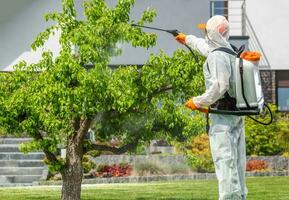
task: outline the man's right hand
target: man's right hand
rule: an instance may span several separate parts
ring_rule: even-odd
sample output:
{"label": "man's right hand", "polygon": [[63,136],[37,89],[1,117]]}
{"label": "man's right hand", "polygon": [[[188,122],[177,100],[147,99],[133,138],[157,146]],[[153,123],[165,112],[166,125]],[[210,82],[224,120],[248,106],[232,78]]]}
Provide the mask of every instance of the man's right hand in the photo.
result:
{"label": "man's right hand", "polygon": [[185,34],[181,33],[179,33],[175,38],[179,43],[184,44],[185,44],[186,36]]}

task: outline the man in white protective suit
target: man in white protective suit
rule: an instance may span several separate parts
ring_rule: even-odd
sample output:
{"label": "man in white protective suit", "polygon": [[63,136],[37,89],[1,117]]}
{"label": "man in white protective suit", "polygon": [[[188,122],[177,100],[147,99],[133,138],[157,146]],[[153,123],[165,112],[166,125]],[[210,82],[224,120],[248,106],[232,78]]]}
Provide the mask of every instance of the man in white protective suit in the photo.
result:
{"label": "man in white protective suit", "polygon": [[[228,40],[229,38],[229,24],[225,17],[216,15],[209,19],[205,26],[206,36],[205,38],[199,38],[193,35],[187,35],[180,33],[175,39],[182,44],[186,44],[196,50],[207,58],[203,68],[206,86],[204,94],[190,99],[186,104],[187,107],[193,110],[201,108],[205,106],[210,106],[223,97],[227,92],[232,98],[236,97],[236,92],[233,86],[234,78],[232,68],[235,64],[235,56],[234,56],[222,51],[213,51],[218,48],[223,47],[233,50]],[[247,190],[245,182],[246,155],[245,146],[244,123],[244,117],[230,115],[214,114],[210,114],[211,124],[209,132],[210,145],[216,173],[219,185],[219,200],[245,200],[247,195]]]}

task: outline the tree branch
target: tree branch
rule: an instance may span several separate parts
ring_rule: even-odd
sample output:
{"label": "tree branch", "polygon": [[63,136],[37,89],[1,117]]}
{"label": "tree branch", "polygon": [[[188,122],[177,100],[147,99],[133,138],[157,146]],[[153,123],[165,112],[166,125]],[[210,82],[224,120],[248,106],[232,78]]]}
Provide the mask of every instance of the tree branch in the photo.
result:
{"label": "tree branch", "polygon": [[152,97],[155,95],[165,92],[166,92],[173,89],[173,86],[169,85],[171,86],[167,86],[163,88],[161,88],[152,93]]}
{"label": "tree branch", "polygon": [[[47,150],[48,149],[43,149],[43,153],[44,152],[46,157],[52,164],[56,164],[60,162],[59,161],[56,156],[56,155]],[[44,139],[40,132],[38,132],[36,136],[35,134],[35,139],[40,140],[42,140],[43,142]]]}
{"label": "tree branch", "polygon": [[111,152],[117,155],[119,155],[127,152],[127,151],[135,149],[137,147],[139,140],[140,139],[138,139],[133,142],[127,144],[121,147],[113,147],[105,145],[95,144],[96,143],[91,144],[90,149],[89,148],[86,152],[89,150],[107,151]]}
{"label": "tree branch", "polygon": [[173,89],[173,86],[169,85],[169,86],[164,87],[157,90],[152,93],[148,96],[148,100],[146,101],[151,102],[152,98],[157,95],[161,93],[163,93]]}
{"label": "tree branch", "polygon": [[79,120],[79,128],[77,132],[77,134],[75,134],[75,139],[77,139],[79,143],[80,142],[82,143],[84,137],[90,127],[92,120],[91,118],[86,118],[83,120]]}

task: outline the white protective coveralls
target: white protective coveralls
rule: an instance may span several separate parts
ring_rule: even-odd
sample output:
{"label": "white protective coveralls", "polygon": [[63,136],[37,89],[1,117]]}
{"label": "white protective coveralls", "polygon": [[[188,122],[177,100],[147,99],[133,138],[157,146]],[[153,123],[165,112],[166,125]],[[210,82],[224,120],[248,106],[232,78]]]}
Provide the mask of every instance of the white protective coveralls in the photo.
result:
{"label": "white protective coveralls", "polygon": [[[247,191],[245,180],[246,157],[244,127],[244,117],[230,115],[210,114],[211,124],[209,134],[211,151],[215,167],[215,169],[219,185],[219,200],[233,200],[246,199]],[[204,106],[210,106],[225,95],[226,90],[231,97],[235,97],[235,88],[232,86],[235,78],[232,68],[235,64],[235,57],[222,51],[210,52],[219,47],[226,47],[232,49],[228,41],[229,35],[229,24],[225,17],[221,16],[215,16],[208,20],[206,27],[207,34],[205,39],[196,37],[192,35],[186,36],[185,43],[202,54],[207,57],[206,61],[203,68],[205,78],[206,90],[204,94],[193,98],[193,102],[197,105]]]}

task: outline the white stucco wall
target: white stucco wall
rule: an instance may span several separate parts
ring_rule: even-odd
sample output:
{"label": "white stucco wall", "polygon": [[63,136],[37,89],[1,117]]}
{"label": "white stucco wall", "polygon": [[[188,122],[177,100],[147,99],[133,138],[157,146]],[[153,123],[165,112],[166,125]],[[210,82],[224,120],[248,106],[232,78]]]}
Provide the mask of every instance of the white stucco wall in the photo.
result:
{"label": "white stucco wall", "polygon": [[[47,12],[61,9],[61,0],[20,0],[0,0],[0,70],[10,65],[10,67],[21,59],[31,57],[31,61],[35,61],[39,56],[39,52],[35,54],[30,52],[30,45],[37,34],[50,25],[44,21],[43,16]],[[175,0],[136,0],[131,16],[133,20],[140,17],[140,12],[145,10],[148,7],[152,7],[156,9],[158,13],[158,16],[152,26],[170,29],[178,29],[186,33],[193,33],[198,36],[203,36],[203,33],[195,27],[199,23],[206,22],[209,17],[209,0],[178,0],[177,4]],[[150,53],[157,53],[161,49],[163,49],[165,53],[171,54],[178,48],[182,48],[182,46],[177,43],[172,36],[166,33],[156,32],[158,36],[157,46],[149,50],[138,48],[134,48],[129,45],[123,44],[119,44],[123,49],[123,55],[112,59],[111,64],[143,64],[147,59]],[[79,13],[82,13],[81,5],[84,0],[75,0],[77,9]],[[109,5],[113,5],[117,0],[107,0]]]}
{"label": "white stucco wall", "polygon": [[[50,24],[44,23],[43,14],[52,9],[56,9],[60,8],[60,4],[55,3],[55,1],[33,0],[22,0],[26,3],[21,5],[21,7],[17,5],[19,1],[17,0],[9,0],[9,4],[7,4],[7,0],[1,0],[0,3],[1,7],[0,12],[6,10],[13,10],[14,14],[9,16],[5,20],[1,20],[0,25],[0,67],[2,68],[7,66],[13,62],[17,58],[24,53],[30,51],[30,45],[35,37],[40,31],[45,29]],[[6,16],[2,16],[3,19]]]}
{"label": "white stucco wall", "polygon": [[[46,23],[43,17],[45,13],[52,11],[57,11],[61,9],[61,0],[0,0],[0,69],[6,68],[11,69],[12,65],[23,59],[30,62],[38,61],[41,54],[41,51],[32,52],[30,46],[34,40],[38,33],[44,30],[51,25],[51,22]],[[47,43],[46,47],[53,51],[59,51],[59,45],[57,41],[50,39]],[[76,6],[79,10],[80,5],[80,1],[76,1]],[[57,33],[55,37],[57,38]]]}
{"label": "white stucco wall", "polygon": [[289,53],[289,25],[288,21],[289,17],[289,0],[274,0],[276,1],[268,0],[246,0],[246,7],[247,15],[266,55],[269,61],[271,69],[276,70],[289,70],[289,59],[288,61]]}

